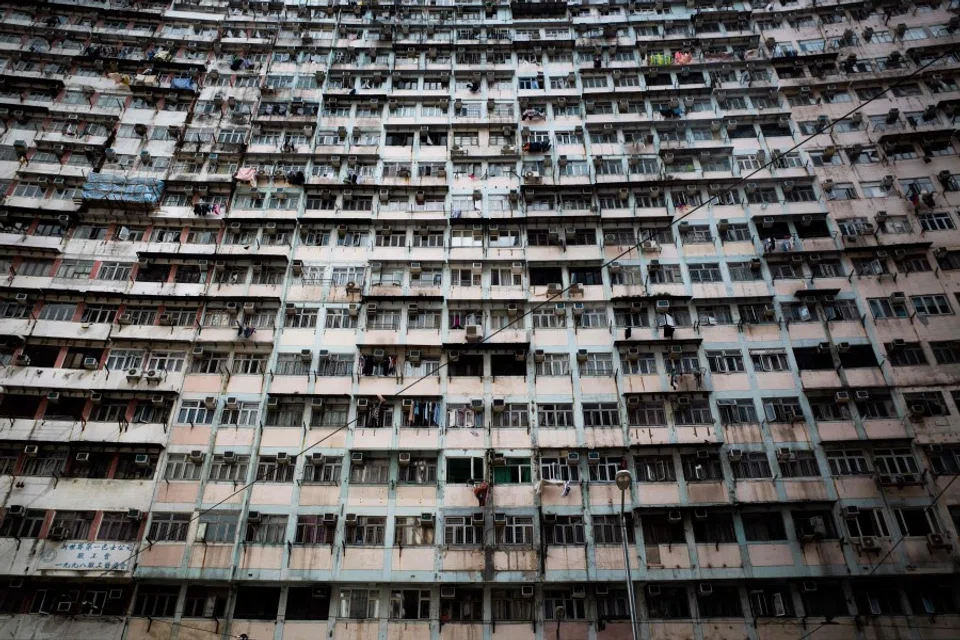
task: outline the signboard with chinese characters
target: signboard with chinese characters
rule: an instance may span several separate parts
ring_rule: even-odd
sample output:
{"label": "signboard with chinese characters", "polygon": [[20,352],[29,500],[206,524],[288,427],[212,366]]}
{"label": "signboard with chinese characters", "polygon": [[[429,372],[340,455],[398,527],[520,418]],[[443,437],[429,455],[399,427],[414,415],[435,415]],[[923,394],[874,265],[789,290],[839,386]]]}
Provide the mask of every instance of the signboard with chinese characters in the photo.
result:
{"label": "signboard with chinese characters", "polygon": [[56,547],[48,547],[42,552],[39,560],[38,569],[43,570],[62,570],[81,571],[104,570],[126,571],[130,568],[132,559],[136,552],[134,544],[110,542],[81,542],[66,542]]}

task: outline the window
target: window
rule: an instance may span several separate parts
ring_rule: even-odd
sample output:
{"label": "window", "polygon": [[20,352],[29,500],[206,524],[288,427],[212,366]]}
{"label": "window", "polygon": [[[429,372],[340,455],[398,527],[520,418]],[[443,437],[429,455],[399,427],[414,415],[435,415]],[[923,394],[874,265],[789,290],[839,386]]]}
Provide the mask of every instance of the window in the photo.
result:
{"label": "window", "polygon": [[868,468],[865,454],[862,450],[854,449],[845,449],[841,450],[828,450],[826,453],[831,472],[833,476],[854,475],[866,475],[870,473]]}
{"label": "window", "polygon": [[256,520],[248,518],[244,540],[246,543],[263,544],[281,544],[285,542],[288,516],[284,515],[268,514],[260,514]]}
{"label": "window", "polygon": [[90,530],[93,523],[95,512],[91,511],[57,511],[54,516],[51,527],[51,529],[64,529],[66,532],[66,537],[75,540],[85,540],[90,538]]}
{"label": "window", "polygon": [[341,482],[342,470],[342,458],[324,456],[319,459],[311,456],[308,460],[304,468],[304,482],[309,483],[335,484]]}
{"label": "window", "polygon": [[736,282],[754,281],[762,279],[762,274],[760,270],[754,268],[750,262],[728,262],[727,267],[731,277],[731,281]]}
{"label": "window", "polygon": [[667,426],[666,414],[663,402],[659,401],[637,401],[636,404],[628,404],[628,423],[632,426]]}
{"label": "window", "polygon": [[937,364],[955,364],[960,363],[960,343],[953,341],[948,341],[944,342],[931,342],[930,345]]}
{"label": "window", "polygon": [[492,613],[494,621],[533,621],[533,599],[522,597],[519,589],[513,588],[511,589],[492,589],[491,594]]}
{"label": "window", "polygon": [[874,319],[905,318],[909,316],[906,305],[901,302],[893,302],[887,298],[874,298],[867,301]]}
{"label": "window", "polygon": [[803,418],[803,414],[798,398],[764,398],[763,403],[764,411],[766,418],[769,422],[791,422]]}
{"label": "window", "polygon": [[677,404],[674,409],[674,418],[677,425],[685,425],[712,424],[714,420],[708,400],[691,399],[687,404]]}
{"label": "window", "polygon": [[493,427],[503,429],[526,428],[530,423],[530,410],[526,404],[507,404],[502,411],[494,412],[493,417]]}
{"label": "window", "polygon": [[202,470],[202,459],[198,461],[193,460],[186,454],[168,454],[164,474],[164,479],[170,481],[195,481],[200,479]]}
{"label": "window", "polygon": [[694,516],[693,523],[694,537],[697,543],[720,544],[736,543],[736,538],[732,514],[709,512],[706,518]]}
{"label": "window", "polygon": [[550,480],[577,482],[580,480],[580,476],[579,467],[575,464],[571,464],[566,457],[545,457],[540,460],[541,479]]}
{"label": "window", "polygon": [[722,282],[722,277],[718,263],[702,263],[700,264],[691,264],[688,266],[691,282],[695,283],[714,282]]}
{"label": "window", "polygon": [[584,403],[583,410],[584,428],[591,428],[618,427],[620,424],[618,404],[614,403]]}
{"label": "window", "polygon": [[634,458],[637,474],[637,481],[642,483],[653,482],[676,482],[676,471],[672,456],[639,456]]}
{"label": "window", "polygon": [[[570,357],[566,354],[542,353],[542,361],[536,362],[536,375],[541,376],[567,376],[570,372]],[[541,358],[538,354],[537,359]]]}
{"label": "window", "polygon": [[879,448],[874,450],[874,465],[877,472],[881,474],[915,474],[919,472],[919,468],[916,459],[909,448]]}
{"label": "window", "polygon": [[733,316],[729,306],[725,305],[697,305],[697,321],[703,326],[709,326],[729,324],[734,324]]}
{"label": "window", "polygon": [[819,477],[820,473],[819,467],[814,452],[805,450],[795,450],[790,452],[789,456],[779,458],[778,462],[781,473],[784,478]]}
{"label": "window", "polygon": [[866,536],[883,537],[888,537],[889,533],[887,525],[881,509],[864,508],[860,507],[856,516],[845,516],[846,525],[851,537],[858,538]]}
{"label": "window", "polygon": [[180,586],[142,585],[138,588],[133,615],[145,617],[173,617],[180,592]]}
{"label": "window", "polygon": [[208,408],[202,400],[183,400],[177,418],[177,422],[181,424],[212,424],[214,413],[214,409]]}
{"label": "window", "polygon": [[538,426],[542,428],[566,428],[575,426],[573,414],[573,409],[571,404],[539,404],[537,407],[537,416]]}
{"label": "window", "polygon": [[626,469],[626,460],[622,456],[614,455],[609,456],[602,456],[600,460],[594,464],[590,464],[590,480],[593,482],[614,482],[616,474],[620,469]]}
{"label": "window", "polygon": [[948,212],[934,212],[932,213],[923,213],[917,215],[921,228],[925,231],[932,232],[956,229],[956,225]]}
{"label": "window", "polygon": [[356,525],[349,527],[345,535],[345,543],[360,546],[383,546],[385,542],[386,518],[381,516],[358,516]]}
{"label": "window", "polygon": [[496,520],[503,520],[505,524],[496,528],[497,544],[512,545],[532,545],[535,543],[534,534],[534,525],[533,518],[528,516],[515,516],[498,513],[494,516]]}
{"label": "window", "polygon": [[493,480],[494,484],[513,484],[528,483],[532,481],[531,476],[531,463],[529,459],[521,458],[505,458],[502,464],[494,464]]}
{"label": "window", "polygon": [[299,515],[297,522],[295,536],[295,544],[328,544],[333,542],[335,530],[326,523],[323,515]]}
{"label": "window", "polygon": [[660,585],[658,593],[654,594],[648,590],[646,596],[649,618],[654,619],[682,619],[690,617],[689,601],[686,587],[680,586],[676,587]]}
{"label": "window", "polygon": [[717,403],[721,424],[726,425],[757,424],[759,421],[754,403],[752,399],[728,399],[718,400]]}
{"label": "window", "polygon": [[156,512],[151,515],[151,523],[147,535],[148,540],[154,542],[181,542],[186,541],[191,518],[189,513]]}
{"label": "window", "polygon": [[392,591],[390,601],[390,619],[428,620],[430,616],[431,593],[429,589],[409,589]]}
{"label": "window", "polygon": [[292,482],[294,476],[295,466],[295,459],[288,457],[284,459],[279,459],[275,456],[261,456],[258,463],[257,472],[257,477],[261,482],[268,483],[285,483]]}
{"label": "window", "polygon": [[20,475],[33,477],[51,477],[63,474],[65,469],[68,456],[68,451],[65,449],[54,449],[42,448],[37,456],[27,458],[23,463],[20,473]]}
{"label": "window", "polygon": [[390,467],[389,460],[385,459],[368,459],[360,462],[353,462],[350,467],[350,482],[354,484],[386,484],[389,478],[389,471]]}
{"label": "window", "polygon": [[[622,533],[620,519],[620,515],[592,515],[594,538],[595,545],[618,545],[622,544]],[[626,526],[628,541],[631,545],[634,541],[634,528],[632,520],[632,514],[626,514],[627,519]]]}
{"label": "window", "polygon": [[72,321],[77,309],[77,305],[73,303],[45,303],[41,309],[38,317],[41,320],[64,321]]}
{"label": "window", "polygon": [[0,537],[33,538],[38,538],[46,517],[46,511],[41,509],[28,509],[23,517],[18,517],[11,515],[7,511],[0,525]]}
{"label": "window", "polygon": [[769,587],[758,589],[752,589],[749,594],[751,609],[754,617],[776,617],[793,616],[793,605],[789,589],[785,587]]}
{"label": "window", "polygon": [[635,349],[628,349],[620,354],[621,365],[623,370],[624,375],[649,375],[657,373],[656,361],[653,353],[645,352],[639,352]]}
{"label": "window", "polygon": [[749,479],[768,478],[772,477],[772,471],[765,452],[743,452],[740,460],[731,461],[731,466],[734,477],[740,479]]}
{"label": "window", "polygon": [[942,315],[952,315],[952,310],[946,296],[944,295],[922,295],[920,296],[911,296],[910,300],[916,310],[917,314],[925,316]]}
{"label": "window", "polygon": [[740,373],[745,371],[742,353],[738,350],[726,350],[722,351],[706,351],[707,359],[712,373]]}
{"label": "window", "polygon": [[544,527],[544,533],[547,544],[556,545],[580,545],[585,544],[583,517],[575,515],[571,516],[555,515],[552,518],[548,517],[552,514],[545,514]]}
{"label": "window", "polygon": [[340,591],[340,617],[347,619],[377,619],[379,615],[379,590],[371,589],[342,589]]}
{"label": "window", "polygon": [[741,515],[746,539],[749,542],[776,541],[783,541],[787,540],[786,530],[784,525],[783,518],[777,511],[768,513],[745,513]]}
{"label": "window", "polygon": [[355,329],[357,325],[357,317],[350,314],[348,309],[342,308],[329,308],[326,310],[325,323],[325,328],[330,329]]}
{"label": "window", "polygon": [[222,454],[213,456],[208,479],[212,482],[241,482],[246,480],[249,461],[249,456],[238,456],[234,455],[228,456]]}
{"label": "window", "polygon": [[949,410],[941,393],[936,391],[928,392],[903,393],[904,400],[910,412],[922,416],[945,416],[950,414]]}
{"label": "window", "polygon": [[901,345],[895,345],[889,342],[885,346],[886,352],[892,366],[922,366],[928,364],[924,350],[919,342],[912,342]]}

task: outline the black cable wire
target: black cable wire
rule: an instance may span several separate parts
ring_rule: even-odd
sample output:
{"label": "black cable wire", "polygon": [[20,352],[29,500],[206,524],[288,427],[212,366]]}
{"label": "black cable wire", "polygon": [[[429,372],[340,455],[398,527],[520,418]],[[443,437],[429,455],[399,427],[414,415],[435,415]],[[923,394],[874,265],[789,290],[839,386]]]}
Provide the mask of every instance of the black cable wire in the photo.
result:
{"label": "black cable wire", "polygon": [[[947,51],[900,79],[885,90],[858,105],[839,118],[830,122],[813,134],[781,153],[781,157],[797,149],[871,103],[953,52]],[[641,247],[643,243],[653,238],[660,232],[668,229],[710,203],[719,196],[714,195],[685,213],[673,219],[664,226],[649,230],[646,236],[612,258],[591,270],[598,272],[629,253]],[[574,283],[547,297],[543,302],[537,304],[474,344],[482,344],[513,326],[518,322],[542,308],[574,287]],[[437,373],[448,366],[452,362],[449,358],[434,370],[416,379],[389,397],[396,399],[417,384],[428,378],[435,377]],[[188,521],[188,524],[199,518],[260,481],[260,477],[255,479],[214,505],[200,511]],[[357,417],[295,454],[298,458],[338,432],[356,423],[360,419]],[[758,173],[765,170],[777,162],[778,158],[773,158],[771,153],[771,160],[747,175],[740,178],[731,188],[745,182]],[[146,549],[140,549],[124,562],[127,563]]]}
{"label": "black cable wire", "polygon": [[[771,155],[771,160],[729,186],[730,190],[775,164],[781,157],[799,148],[857,112],[949,55],[958,52],[960,48],[955,48],[939,55],[900,79],[883,91],[862,102],[839,118],[831,121],[775,158]],[[652,239],[660,232],[668,229],[717,199],[718,195],[713,195],[703,202],[681,215],[674,218],[664,226],[654,228],[648,231],[647,235],[612,258],[591,270],[600,272],[612,263],[633,251],[639,249],[643,243]],[[473,344],[482,344],[506,330],[521,320],[539,310],[574,287],[577,283],[573,283],[546,298],[543,302],[535,305],[478,342]],[[213,506],[201,510],[186,523],[191,523],[255,484],[262,479],[257,477]],[[389,397],[394,400],[423,380],[434,376],[452,362],[449,358],[431,372],[418,378]],[[303,449],[295,455],[299,457],[317,446],[330,437],[357,422],[359,418],[354,418],[324,437]],[[128,563],[153,546],[148,544],[125,560],[124,564]],[[798,639],[803,640],[822,628],[825,624]],[[107,570],[101,577],[113,571]]]}
{"label": "black cable wire", "polygon": [[[864,577],[870,577],[878,570],[883,563],[906,538],[906,535],[902,535],[872,567],[870,571]],[[960,476],[955,474],[950,480],[924,509],[925,514],[934,507],[939,499]],[[830,623],[825,622],[796,640],[805,640],[813,635],[818,631]]]}

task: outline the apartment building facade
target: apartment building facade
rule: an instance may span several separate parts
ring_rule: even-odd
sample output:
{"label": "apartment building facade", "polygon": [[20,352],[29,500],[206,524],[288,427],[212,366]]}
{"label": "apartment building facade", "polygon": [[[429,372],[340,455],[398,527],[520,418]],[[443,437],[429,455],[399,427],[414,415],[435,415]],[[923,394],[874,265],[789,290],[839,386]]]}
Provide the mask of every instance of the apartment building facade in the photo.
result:
{"label": "apartment building facade", "polygon": [[[486,639],[632,639],[626,555],[640,639],[949,639],[960,635],[957,594],[960,450],[960,179],[955,122],[960,103],[960,2],[547,2],[509,0],[347,3],[213,0],[0,2],[0,208],[2,376],[0,411],[0,634],[13,638]],[[625,493],[614,482],[623,469],[633,477]]]}

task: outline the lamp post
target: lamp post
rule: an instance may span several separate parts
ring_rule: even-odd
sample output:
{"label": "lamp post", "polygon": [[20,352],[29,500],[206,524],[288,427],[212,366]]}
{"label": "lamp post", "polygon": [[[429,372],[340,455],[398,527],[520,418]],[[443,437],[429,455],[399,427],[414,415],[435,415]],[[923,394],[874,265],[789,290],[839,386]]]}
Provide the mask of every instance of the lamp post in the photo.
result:
{"label": "lamp post", "polygon": [[627,531],[625,513],[625,500],[626,492],[632,487],[632,474],[627,470],[619,470],[615,477],[615,482],[621,493],[621,510],[620,517],[621,535],[625,567],[628,603],[633,640],[640,640],[640,636],[637,617],[635,596],[631,573]]}

